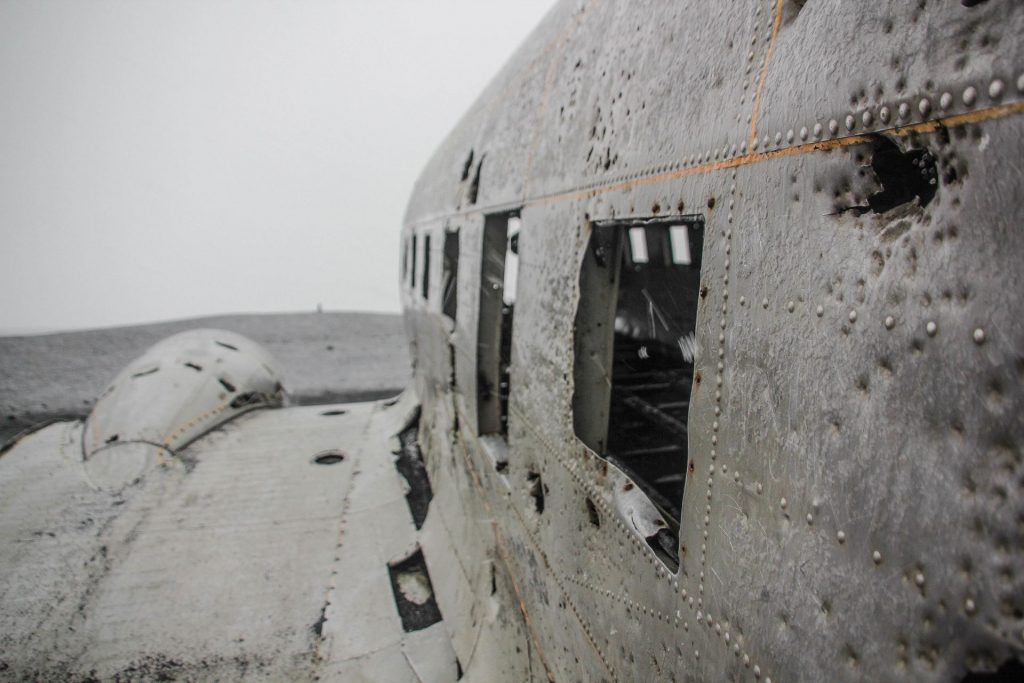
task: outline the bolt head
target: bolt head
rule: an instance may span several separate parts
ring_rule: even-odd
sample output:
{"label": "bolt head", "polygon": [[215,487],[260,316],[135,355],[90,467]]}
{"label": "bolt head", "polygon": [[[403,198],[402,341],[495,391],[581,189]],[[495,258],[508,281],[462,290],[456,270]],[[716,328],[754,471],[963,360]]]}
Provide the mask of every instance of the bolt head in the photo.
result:
{"label": "bolt head", "polygon": [[851,323],[856,321],[857,319],[857,311],[852,309],[849,313],[848,318]]}
{"label": "bolt head", "polygon": [[939,104],[942,109],[949,109],[953,102],[953,98],[951,94],[945,91],[940,97]]}
{"label": "bolt head", "polygon": [[900,119],[905,119],[909,116],[910,112],[910,108],[908,104],[904,102],[898,106],[898,115]]}
{"label": "bolt head", "polygon": [[990,98],[997,99],[1002,96],[1005,88],[1003,81],[999,79],[995,79],[990,83],[988,91]]}
{"label": "bolt head", "polygon": [[965,105],[971,106],[975,103],[977,96],[977,92],[976,88],[972,86],[968,86],[964,91],[962,95],[962,99]]}
{"label": "bolt head", "polygon": [[881,553],[877,550],[875,550],[872,555],[873,563],[877,564],[881,563],[882,559],[882,557]]}
{"label": "bolt head", "polygon": [[922,98],[918,104],[918,108],[922,116],[926,116],[930,113],[931,109],[931,102],[926,98]]}
{"label": "bolt head", "polygon": [[979,344],[983,343],[986,338],[985,330],[979,327],[974,330],[972,335],[975,342]]}
{"label": "bolt head", "polygon": [[891,330],[895,324],[895,320],[893,316],[886,316],[885,321],[884,319],[884,324],[886,328]]}
{"label": "bolt head", "polygon": [[937,324],[933,321],[928,321],[926,325],[926,331],[929,336],[934,336],[937,332]]}

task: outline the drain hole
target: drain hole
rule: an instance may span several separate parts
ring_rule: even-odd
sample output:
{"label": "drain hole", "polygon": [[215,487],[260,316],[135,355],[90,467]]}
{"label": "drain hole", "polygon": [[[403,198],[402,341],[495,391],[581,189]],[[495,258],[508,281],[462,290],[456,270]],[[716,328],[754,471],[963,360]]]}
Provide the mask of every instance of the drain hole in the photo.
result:
{"label": "drain hole", "polygon": [[236,391],[236,387],[230,382],[223,378],[219,378],[218,381],[227,391],[232,393]]}
{"label": "drain hole", "polygon": [[327,410],[320,413],[321,416],[336,416],[343,415],[347,413],[347,411],[342,409],[333,409],[331,410]]}
{"label": "drain hole", "polygon": [[203,368],[200,366],[196,364],[189,362],[185,362],[184,366],[192,369],[198,372],[201,372]]}
{"label": "drain hole", "polygon": [[156,373],[159,369],[159,366],[153,366],[136,372],[131,375],[132,378],[138,378]]}
{"label": "drain hole", "polygon": [[220,346],[230,350],[237,351],[239,350],[238,347],[228,343],[220,341],[216,341],[215,343]]}
{"label": "drain hole", "polygon": [[333,450],[328,450],[316,454],[313,458],[314,463],[322,465],[331,465],[339,463],[345,459],[345,455],[341,451]]}
{"label": "drain hole", "polygon": [[118,441],[119,439],[119,434],[115,434],[106,439],[105,443],[110,444]]}

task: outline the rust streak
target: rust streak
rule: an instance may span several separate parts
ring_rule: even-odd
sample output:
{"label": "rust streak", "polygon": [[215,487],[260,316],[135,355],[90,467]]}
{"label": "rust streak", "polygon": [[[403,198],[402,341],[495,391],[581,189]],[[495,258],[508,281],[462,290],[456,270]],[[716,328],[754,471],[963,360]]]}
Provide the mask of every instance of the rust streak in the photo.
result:
{"label": "rust streak", "polygon": [[714,171],[730,169],[762,162],[777,158],[800,155],[813,151],[825,151],[868,141],[869,137],[860,135],[837,139],[815,142],[774,151],[749,154],[729,159],[645,177],[588,190],[583,190],[540,197],[528,203],[540,204],[591,197],[601,194],[669,181]]}
{"label": "rust streak", "polygon": [[528,196],[530,180],[537,150],[540,145],[543,128],[543,119],[546,113],[551,92],[554,86],[563,51],[572,36],[593,4],[595,0],[590,0],[578,14],[569,22],[569,26],[558,36],[552,47],[557,47],[557,51],[552,56],[547,75],[543,94],[534,113],[534,119],[533,132],[524,175],[523,190],[524,203]]}
{"label": "rust streak", "polygon": [[748,144],[753,144],[757,137],[757,127],[759,120],[763,91],[766,81],[770,64],[777,39],[780,30],[783,7],[784,0],[777,0],[776,5],[774,21],[771,36],[765,58],[764,64],[761,71],[759,83],[756,91],[753,111],[751,117],[751,125]]}

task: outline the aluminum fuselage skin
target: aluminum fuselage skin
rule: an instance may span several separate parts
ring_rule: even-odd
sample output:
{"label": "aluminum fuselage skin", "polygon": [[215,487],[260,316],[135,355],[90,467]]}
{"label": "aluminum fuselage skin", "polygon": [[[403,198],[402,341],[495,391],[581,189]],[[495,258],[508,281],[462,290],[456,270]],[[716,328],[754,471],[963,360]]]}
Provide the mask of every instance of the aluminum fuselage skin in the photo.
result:
{"label": "aluminum fuselage skin", "polygon": [[[435,496],[432,506],[454,541],[468,596],[438,596],[464,668],[489,680],[624,681],[955,681],[1021,657],[1024,640],[1024,281],[1024,117],[1024,5],[1013,2],[750,1],[569,1],[558,3],[438,149],[415,187],[403,228],[403,249],[417,237],[416,282],[403,275],[403,303],[422,411],[420,434]],[[621,476],[575,435],[573,425],[574,330],[582,260],[595,221],[700,215],[705,222],[695,381],[688,418],[689,460],[682,506],[678,573],[658,559],[621,503]],[[508,438],[478,436],[478,325],[485,216],[512,211],[521,217],[518,291],[512,335]],[[870,203],[894,183],[878,155],[883,146],[903,154],[924,150],[935,165],[934,195],[886,207]],[[456,319],[441,315],[444,233],[457,232],[460,247]],[[430,259],[429,295],[422,294],[423,258]],[[498,601],[499,617],[484,618],[487,601]],[[545,494],[542,512],[536,506],[538,478]]]}

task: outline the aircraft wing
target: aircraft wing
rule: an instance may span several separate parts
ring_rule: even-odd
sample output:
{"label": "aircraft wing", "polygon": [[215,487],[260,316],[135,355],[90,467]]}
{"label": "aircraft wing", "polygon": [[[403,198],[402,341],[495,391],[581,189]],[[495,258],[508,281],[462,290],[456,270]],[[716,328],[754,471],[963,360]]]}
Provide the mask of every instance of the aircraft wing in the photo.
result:
{"label": "aircraft wing", "polygon": [[[141,414],[168,414],[188,424],[215,409],[203,406],[202,390],[188,391],[179,376],[161,389],[161,396],[188,394],[190,398],[172,411],[114,387],[109,399],[119,407],[115,415],[101,399],[88,422],[56,422],[26,437],[0,458],[0,680],[235,680],[454,681],[460,667],[438,608],[406,495],[410,487],[395,466],[402,445],[396,435],[419,415],[411,394],[385,402],[250,410],[179,447],[146,435],[128,439],[123,417],[134,404]],[[183,356],[177,352],[162,367],[164,378]]]}

